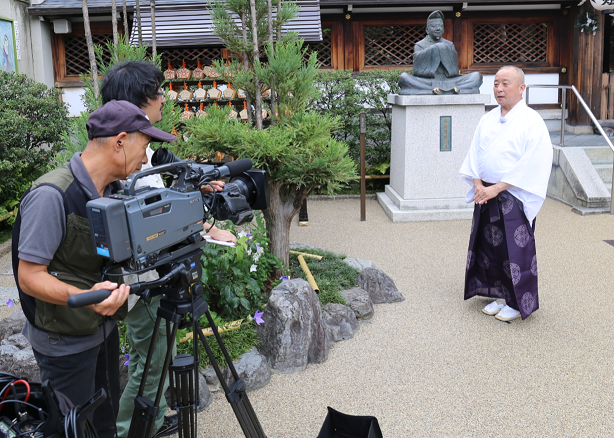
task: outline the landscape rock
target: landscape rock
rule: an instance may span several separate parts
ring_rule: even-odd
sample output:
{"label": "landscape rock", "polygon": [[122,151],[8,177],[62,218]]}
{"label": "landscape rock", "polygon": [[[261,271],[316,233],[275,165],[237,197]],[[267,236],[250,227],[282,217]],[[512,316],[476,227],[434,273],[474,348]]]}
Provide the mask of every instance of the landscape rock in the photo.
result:
{"label": "landscape rock", "polygon": [[[40,382],[40,372],[31,346],[27,340],[20,332],[24,322],[19,322],[19,317],[12,320],[8,318],[0,322],[0,331],[6,335],[12,331],[18,329],[18,332],[5,337],[0,344],[0,370],[14,375],[20,377],[24,377],[33,382]],[[16,320],[19,323],[15,324]],[[21,327],[17,327],[21,324]]]}
{"label": "landscape rock", "polygon": [[356,318],[369,319],[373,317],[374,311],[373,303],[368,292],[360,288],[352,288],[354,289],[344,290],[340,292],[349,307],[354,311]]}
{"label": "landscape rock", "polygon": [[376,304],[398,302],[404,301],[404,298],[398,290],[390,277],[382,271],[376,268],[365,268],[361,273],[358,280],[359,287],[367,291],[373,303]]}
{"label": "landscape rock", "polygon": [[120,393],[120,397],[123,392],[126,386],[129,379],[128,372],[129,367],[123,364],[127,361],[126,360],[125,354],[120,354],[119,357],[119,375]]}
{"label": "landscape rock", "polygon": [[359,329],[359,323],[353,310],[345,305],[336,303],[329,303],[323,307],[322,317],[329,330],[332,340],[337,342],[339,341],[351,339]]}
{"label": "landscape rock", "polygon": [[26,320],[23,310],[19,309],[12,314],[7,318],[0,321],[0,339],[4,340],[17,333],[21,333]]}
{"label": "landscape rock", "polygon": [[348,257],[344,259],[343,258],[343,262],[360,271],[361,271],[366,268],[376,268],[376,267],[372,261],[355,258]]}
{"label": "landscape rock", "polygon": [[260,351],[267,359],[269,366],[277,372],[289,373],[304,370],[308,363],[322,363],[327,359],[330,346],[330,341],[325,327],[322,321],[322,314],[319,300],[316,294],[307,282],[301,279],[293,279],[283,282],[272,290],[262,318],[265,322],[257,327],[257,332],[261,341]]}
{"label": "landscape rock", "polygon": [[[257,349],[253,346],[252,350],[242,355],[240,359],[233,363],[239,377],[241,379],[245,382],[247,391],[261,388],[268,384],[271,378],[271,373],[267,363],[266,357],[259,353]],[[223,372],[224,379],[228,385],[234,382],[234,378],[228,367],[226,367]]]}
{"label": "landscape rock", "polygon": [[201,375],[206,378],[206,382],[209,386],[210,391],[215,392],[220,389],[220,382],[212,366],[208,366],[207,368],[200,370]]}

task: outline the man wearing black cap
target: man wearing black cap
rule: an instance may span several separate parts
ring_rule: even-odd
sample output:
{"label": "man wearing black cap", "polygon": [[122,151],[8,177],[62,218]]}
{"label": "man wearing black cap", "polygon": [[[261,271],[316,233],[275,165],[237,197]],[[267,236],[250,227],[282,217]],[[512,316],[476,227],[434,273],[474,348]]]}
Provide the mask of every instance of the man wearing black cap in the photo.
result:
{"label": "man wearing black cap", "polygon": [[[116,414],[119,403],[119,389],[118,362],[119,336],[115,319],[122,319],[126,313],[125,303],[130,287],[108,281],[100,282],[103,260],[97,255],[92,246],[85,204],[90,200],[109,195],[121,188],[118,181],[137,171],[147,162],[146,149],[151,139],[162,141],[174,141],[175,137],[153,127],[142,110],[129,102],[111,101],[90,115],[87,126],[90,139],[84,152],[75,154],[69,163],[44,175],[33,183],[23,196],[13,232],[13,267],[23,309],[27,319],[22,332],[32,345],[35,357],[40,369],[41,381],[49,381],[53,387],[66,395],[74,405],[82,405],[90,399],[98,389],[106,388],[110,396],[94,413],[94,426],[101,438],[114,436]],[[78,309],[69,308],[66,303],[69,296],[91,290],[112,289],[112,294],[101,303]]]}

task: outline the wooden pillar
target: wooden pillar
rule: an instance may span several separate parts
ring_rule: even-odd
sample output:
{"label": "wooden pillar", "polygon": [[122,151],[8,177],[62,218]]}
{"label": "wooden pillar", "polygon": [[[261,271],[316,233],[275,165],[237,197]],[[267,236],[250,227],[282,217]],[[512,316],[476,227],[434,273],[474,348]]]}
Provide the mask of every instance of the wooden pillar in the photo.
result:
{"label": "wooden pillar", "polygon": [[[601,30],[594,35],[590,32],[581,32],[579,28],[573,27],[573,46],[572,62],[569,68],[570,84],[575,85],[581,95],[594,114],[599,117],[601,110],[601,99],[604,47],[604,15],[594,10],[588,1],[582,7],[572,7],[573,25],[577,23],[580,16],[588,11],[596,12],[598,19],[598,25]],[[571,95],[569,109],[569,125],[591,125],[590,117],[575,97]]]}

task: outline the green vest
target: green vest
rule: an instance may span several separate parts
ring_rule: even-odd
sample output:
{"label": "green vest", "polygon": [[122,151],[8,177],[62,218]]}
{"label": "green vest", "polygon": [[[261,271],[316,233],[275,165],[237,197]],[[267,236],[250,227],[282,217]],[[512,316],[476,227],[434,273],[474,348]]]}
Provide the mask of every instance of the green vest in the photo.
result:
{"label": "green vest", "polygon": [[[93,246],[86,210],[86,204],[90,199],[74,176],[67,163],[66,164],[44,175],[34,182],[27,193],[43,185],[51,186],[59,190],[63,197],[66,216],[66,229],[65,236],[48,267],[48,272],[61,281],[83,290],[89,290],[95,284],[101,282],[102,269],[106,261],[96,253]],[[52,334],[87,335],[96,333],[103,322],[103,316],[87,308],[71,308],[65,305],[57,305],[35,299],[35,326]],[[127,302],[111,317],[115,319],[124,319],[127,313]],[[120,279],[113,277],[111,281],[121,283]]]}

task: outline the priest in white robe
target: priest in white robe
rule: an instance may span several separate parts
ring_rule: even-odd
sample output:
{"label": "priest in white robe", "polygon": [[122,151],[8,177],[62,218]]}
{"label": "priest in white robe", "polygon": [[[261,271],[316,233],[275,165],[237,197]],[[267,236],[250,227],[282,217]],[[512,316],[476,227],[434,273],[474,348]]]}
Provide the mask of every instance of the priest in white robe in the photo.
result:
{"label": "priest in white robe", "polygon": [[470,148],[460,171],[461,177],[471,186],[465,201],[475,203],[467,261],[464,298],[468,299],[477,295],[496,299],[484,308],[483,312],[504,321],[510,321],[519,317],[525,318],[539,308],[537,284],[537,264],[534,234],[536,217],[545,199],[552,165],[553,150],[548,130],[541,116],[527,106],[521,95],[526,87],[522,70],[512,66],[505,66],[497,72],[494,84],[494,93],[499,106],[483,116],[477,128]]}

